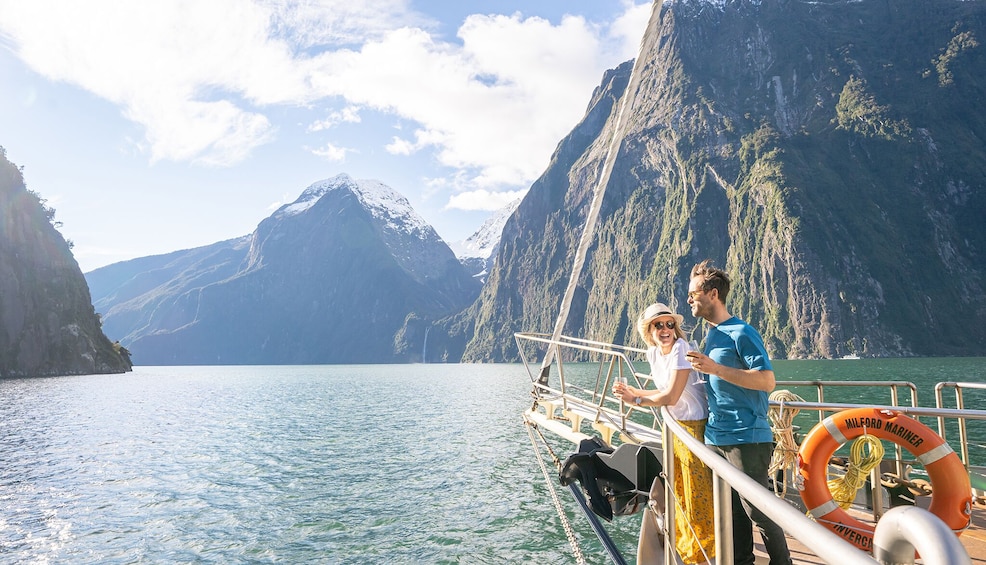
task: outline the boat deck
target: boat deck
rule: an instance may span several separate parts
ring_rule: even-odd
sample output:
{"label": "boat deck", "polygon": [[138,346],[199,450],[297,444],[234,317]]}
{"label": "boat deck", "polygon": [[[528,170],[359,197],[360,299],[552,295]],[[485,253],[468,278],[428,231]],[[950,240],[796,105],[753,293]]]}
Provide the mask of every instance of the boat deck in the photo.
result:
{"label": "boat deck", "polygon": [[[969,555],[972,564],[986,565],[986,506],[978,503],[973,505],[972,524],[959,538]],[[811,565],[824,564],[825,562],[812,553],[801,543],[793,537],[788,536],[788,544],[791,551],[792,559],[795,564]],[[755,551],[758,565],[769,565],[769,560],[765,548],[757,532],[755,536]],[[853,516],[865,522],[872,523],[871,514],[852,509]],[[927,508],[930,502],[930,497],[917,497],[916,504],[921,507]],[[919,558],[915,563],[922,563]]]}

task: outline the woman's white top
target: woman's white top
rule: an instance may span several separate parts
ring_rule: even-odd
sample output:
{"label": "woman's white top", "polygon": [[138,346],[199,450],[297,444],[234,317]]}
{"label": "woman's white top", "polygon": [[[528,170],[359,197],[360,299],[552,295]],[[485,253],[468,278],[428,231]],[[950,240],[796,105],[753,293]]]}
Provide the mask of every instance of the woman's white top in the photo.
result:
{"label": "woman's white top", "polygon": [[688,343],[680,338],[675,341],[670,352],[666,355],[662,354],[659,346],[652,346],[648,348],[646,356],[651,368],[651,376],[657,389],[662,391],[668,389],[673,374],[679,369],[689,369],[689,374],[687,383],[677,403],[668,407],[670,412],[677,420],[686,421],[707,419],[709,412],[705,384],[701,374],[692,368],[685,355],[689,349]]}

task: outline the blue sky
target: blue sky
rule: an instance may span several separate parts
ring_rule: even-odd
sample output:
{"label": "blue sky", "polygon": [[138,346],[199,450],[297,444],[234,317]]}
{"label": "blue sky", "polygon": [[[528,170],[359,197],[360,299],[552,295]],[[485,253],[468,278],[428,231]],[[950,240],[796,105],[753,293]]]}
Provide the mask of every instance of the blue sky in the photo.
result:
{"label": "blue sky", "polygon": [[378,179],[406,196],[414,208],[450,243],[469,237],[494,210],[523,194],[546,167],[557,143],[580,119],[604,71],[634,57],[650,11],[650,2],[638,0],[456,1],[349,0],[259,1],[0,0],[0,142],[10,160],[23,168],[27,186],[48,199],[83,271],[127,259],[200,246],[247,234],[279,206],[293,201],[311,183],[343,173],[358,179]]}

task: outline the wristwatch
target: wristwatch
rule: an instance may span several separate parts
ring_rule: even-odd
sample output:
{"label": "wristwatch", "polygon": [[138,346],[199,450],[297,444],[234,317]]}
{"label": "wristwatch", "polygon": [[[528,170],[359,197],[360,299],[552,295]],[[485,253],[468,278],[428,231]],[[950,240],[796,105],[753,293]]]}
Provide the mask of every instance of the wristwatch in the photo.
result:
{"label": "wristwatch", "polygon": [[638,406],[640,406],[642,402],[642,397],[638,396],[634,398],[634,404]]}

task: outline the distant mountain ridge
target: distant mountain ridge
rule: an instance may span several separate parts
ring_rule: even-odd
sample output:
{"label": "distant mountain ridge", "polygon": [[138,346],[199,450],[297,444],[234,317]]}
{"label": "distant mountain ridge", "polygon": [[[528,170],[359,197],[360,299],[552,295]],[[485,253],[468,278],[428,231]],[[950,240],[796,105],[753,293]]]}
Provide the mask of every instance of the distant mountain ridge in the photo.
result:
{"label": "distant mountain ridge", "polygon": [[460,310],[474,299],[480,288],[433,229],[418,216],[402,196],[377,181],[355,181],[344,174],[310,185],[294,203],[283,206],[260,223],[252,235],[195,249],[114,264],[87,274],[97,308],[101,309],[107,332],[119,332],[139,364],[287,364],[421,361],[424,334],[430,321]]}

